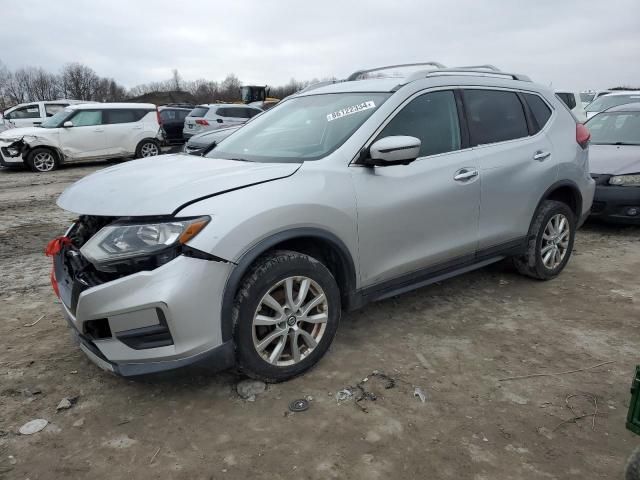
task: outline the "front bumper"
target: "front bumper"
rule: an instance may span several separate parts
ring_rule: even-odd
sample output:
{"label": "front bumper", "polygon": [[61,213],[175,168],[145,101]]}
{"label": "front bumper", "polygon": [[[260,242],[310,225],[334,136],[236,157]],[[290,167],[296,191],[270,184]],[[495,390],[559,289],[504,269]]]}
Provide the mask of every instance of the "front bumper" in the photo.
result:
{"label": "front bumper", "polygon": [[591,211],[591,218],[604,220],[610,222],[629,224],[640,224],[640,187],[628,187],[616,186],[605,184],[597,184],[594,200]]}
{"label": "front bumper", "polygon": [[[15,142],[8,142],[0,141],[0,165],[6,167],[11,167],[24,166],[23,156],[20,152],[16,152],[16,147],[9,148]],[[18,153],[16,155],[11,153]]]}
{"label": "front bumper", "polygon": [[181,256],[154,270],[139,272],[95,286],[88,286],[77,279],[58,253],[54,259],[55,275],[65,316],[82,348],[89,358],[101,368],[123,376],[139,375],[172,369],[195,363],[206,363],[219,370],[232,366],[234,357],[232,344],[223,342],[221,330],[221,309],[223,289],[233,264]]}

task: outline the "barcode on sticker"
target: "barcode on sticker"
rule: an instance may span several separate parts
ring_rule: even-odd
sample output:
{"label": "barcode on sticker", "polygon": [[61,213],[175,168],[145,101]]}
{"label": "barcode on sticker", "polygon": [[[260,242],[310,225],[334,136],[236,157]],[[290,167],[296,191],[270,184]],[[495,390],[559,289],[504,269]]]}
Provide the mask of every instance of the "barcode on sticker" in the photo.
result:
{"label": "barcode on sticker", "polygon": [[375,108],[375,103],[372,101],[366,101],[360,104],[344,108],[340,110],[327,115],[327,121],[331,121],[339,118],[366,110],[370,109]]}

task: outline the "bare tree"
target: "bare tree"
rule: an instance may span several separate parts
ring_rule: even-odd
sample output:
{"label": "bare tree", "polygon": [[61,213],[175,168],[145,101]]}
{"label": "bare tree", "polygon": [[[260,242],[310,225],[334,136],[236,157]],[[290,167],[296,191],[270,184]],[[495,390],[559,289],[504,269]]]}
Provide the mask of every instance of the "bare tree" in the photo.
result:
{"label": "bare tree", "polygon": [[176,91],[182,91],[183,80],[179,73],[178,69],[173,69],[172,71],[171,86],[171,90]]}
{"label": "bare tree", "polygon": [[61,76],[63,92],[65,97],[80,100],[94,100],[99,87],[99,78],[95,72],[88,66],[77,63],[69,63],[63,67]]}

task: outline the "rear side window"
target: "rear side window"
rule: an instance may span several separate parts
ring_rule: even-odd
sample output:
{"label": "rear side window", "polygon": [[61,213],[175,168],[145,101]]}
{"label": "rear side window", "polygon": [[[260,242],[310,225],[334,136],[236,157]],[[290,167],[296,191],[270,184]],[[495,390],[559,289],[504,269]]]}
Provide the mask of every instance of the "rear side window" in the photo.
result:
{"label": "rear side window", "polygon": [[204,117],[208,113],[209,109],[208,107],[195,107],[189,114],[188,116],[193,117]]}
{"label": "rear side window", "polygon": [[225,117],[232,117],[231,113],[230,112],[231,109],[229,108],[218,108],[215,112],[218,116]]}
{"label": "rear side window", "polygon": [[63,110],[69,105],[66,104],[45,104],[45,109],[46,115],[47,117],[51,117],[57,113]]}
{"label": "rear side window", "polygon": [[177,119],[178,111],[174,110],[161,110],[160,113],[161,120],[164,122],[174,121]]}
{"label": "rear side window", "polygon": [[556,96],[571,109],[575,108],[576,106],[575,96],[571,93],[563,92],[558,92],[557,91]]}
{"label": "rear side window", "polygon": [[459,150],[461,146],[459,122],[454,94],[450,91],[438,91],[419,96],[406,105],[385,127],[376,140],[386,137],[399,135],[404,136],[412,136],[421,140],[420,157]]}
{"label": "rear side window", "polygon": [[529,135],[523,107],[517,95],[513,92],[494,90],[469,89],[464,91],[464,97],[472,143],[476,145],[495,143],[525,137]]}
{"label": "rear side window", "polygon": [[132,123],[137,121],[138,119],[135,111],[126,109],[117,109],[112,110],[105,110],[104,113],[105,119],[104,124],[111,124]]}
{"label": "rear side window", "polygon": [[545,102],[538,95],[526,93],[522,93],[523,96],[537,124],[534,129],[536,132],[544,128],[551,115],[551,110]]}
{"label": "rear side window", "polygon": [[260,111],[262,110],[252,109],[246,109],[248,114],[247,118],[252,118],[262,112]]}

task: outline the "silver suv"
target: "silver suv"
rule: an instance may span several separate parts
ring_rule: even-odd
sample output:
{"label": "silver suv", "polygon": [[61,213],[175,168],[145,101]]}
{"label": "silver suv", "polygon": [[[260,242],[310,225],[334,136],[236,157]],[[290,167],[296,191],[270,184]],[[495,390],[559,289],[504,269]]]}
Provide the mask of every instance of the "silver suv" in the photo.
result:
{"label": "silver suv", "polygon": [[595,186],[588,167],[588,129],[578,123],[552,91],[521,76],[497,71],[492,67],[445,68],[428,62],[423,69],[402,78],[379,78],[384,70],[357,72],[347,80],[311,89],[286,99],[225,139],[206,156],[167,155],[102,170],[69,187],[59,198],[58,206],[81,215],[64,236],[51,242],[47,251],[55,258],[52,281],[71,326],[88,356],[101,367],[127,377],[202,362],[221,368],[235,365],[248,375],[270,381],[283,381],[305,372],[325,354],[334,337],[343,312],[511,257],[520,273],[544,281],[560,274],[570,258],[575,232],[590,210]]}
{"label": "silver suv", "polygon": [[184,123],[183,134],[184,139],[188,139],[197,134],[207,131],[220,129],[242,125],[255,116],[263,112],[259,108],[238,104],[206,104],[195,107],[186,118]]}

